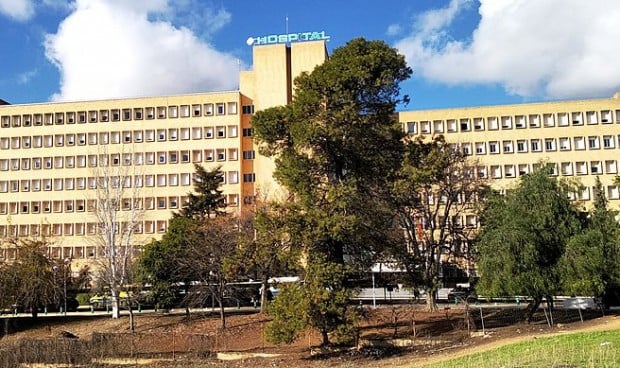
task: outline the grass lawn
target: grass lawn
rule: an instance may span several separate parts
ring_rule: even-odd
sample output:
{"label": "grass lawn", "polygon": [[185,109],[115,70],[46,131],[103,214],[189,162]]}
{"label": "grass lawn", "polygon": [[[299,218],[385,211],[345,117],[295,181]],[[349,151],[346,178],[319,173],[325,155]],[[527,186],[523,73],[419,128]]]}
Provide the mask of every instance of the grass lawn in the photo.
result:
{"label": "grass lawn", "polygon": [[555,368],[575,368],[579,367],[598,368],[605,368],[620,367],[620,330],[612,331],[570,334],[544,338],[539,338],[509,345],[483,353],[477,353],[459,358],[423,366],[425,368],[463,368],[467,367],[484,368],[532,368],[536,367]]}

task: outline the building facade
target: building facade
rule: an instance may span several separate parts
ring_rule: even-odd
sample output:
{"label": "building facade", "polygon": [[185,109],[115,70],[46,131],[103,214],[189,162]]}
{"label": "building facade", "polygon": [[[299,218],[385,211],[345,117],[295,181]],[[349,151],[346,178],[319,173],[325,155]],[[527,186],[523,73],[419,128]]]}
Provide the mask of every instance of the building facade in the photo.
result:
{"label": "building facade", "polygon": [[[194,163],[209,168],[220,166],[225,175],[222,188],[230,211],[237,211],[252,205],[257,195],[267,198],[278,197],[282,192],[272,178],[273,160],[260,156],[252,138],[251,116],[254,112],[289,103],[294,93],[293,79],[300,73],[311,70],[328,59],[324,41],[257,46],[253,48],[254,65],[252,70],[240,72],[239,91],[93,101],[14,105],[0,104],[0,240],[0,261],[10,261],[17,255],[9,240],[21,237],[29,238],[45,236],[50,243],[50,256],[70,259],[78,266],[91,262],[98,257],[96,240],[99,225],[96,213],[98,177],[104,172],[119,178],[137,200],[119,204],[121,211],[141,210],[133,238],[138,247],[165,233],[172,213],[181,207],[192,188]],[[579,178],[585,187],[576,197],[586,202],[591,200],[595,177],[599,177],[612,204],[618,207],[620,194],[614,180],[618,172],[617,154],[620,147],[620,94],[607,99],[400,112],[399,120],[410,135],[444,135],[449,143],[469,154],[478,161],[477,175],[490,179],[497,189],[504,190],[515,184],[516,179],[544,163],[554,164],[556,176]],[[472,216],[461,219],[464,225],[477,226],[477,219]]]}
{"label": "building facade", "polygon": [[251,117],[254,111],[291,102],[293,78],[304,71],[310,71],[327,58],[325,42],[319,41],[287,45],[279,44],[254,47],[254,70],[241,72],[239,91],[93,101],[13,105],[7,104],[0,106],[0,252],[0,262],[16,259],[17,253],[12,241],[19,238],[45,237],[50,245],[49,255],[56,258],[70,258],[76,267],[90,263],[98,257],[99,225],[97,206],[101,175],[110,177],[125,188],[126,196],[119,205],[119,221],[129,221],[130,213],[140,213],[135,226],[133,240],[138,247],[164,235],[173,212],[181,208],[193,186],[194,163],[209,169],[219,166],[224,173],[223,192],[230,211],[238,211],[254,202],[257,193],[273,193],[278,190],[271,179],[272,161],[258,155],[252,140]]}
{"label": "building facade", "polygon": [[[552,164],[554,175],[568,179],[577,179],[583,186],[583,190],[575,195],[574,199],[583,203],[586,209],[592,204],[595,181],[598,176],[612,208],[620,209],[620,193],[615,181],[618,171],[618,159],[620,151],[620,93],[616,93],[613,97],[604,99],[567,101],[449,109],[400,112],[399,119],[405,130],[412,136],[426,136],[443,135],[449,144],[471,156],[477,163],[476,175],[488,179],[495,189],[503,191],[515,186],[519,177],[533,171],[541,165]],[[475,215],[460,220],[467,226],[477,226]]]}

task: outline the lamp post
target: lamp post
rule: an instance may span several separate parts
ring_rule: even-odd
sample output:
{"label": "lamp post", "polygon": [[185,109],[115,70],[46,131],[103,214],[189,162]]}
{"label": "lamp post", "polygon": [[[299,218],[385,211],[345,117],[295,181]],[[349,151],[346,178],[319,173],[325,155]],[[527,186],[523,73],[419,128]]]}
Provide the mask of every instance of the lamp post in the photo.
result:
{"label": "lamp post", "polygon": [[[63,313],[65,317],[67,313],[67,267],[70,263],[71,261],[72,260],[68,257],[63,260],[62,268],[63,286],[63,300],[62,313]],[[54,265],[53,269],[55,272],[58,271],[59,267]]]}
{"label": "lamp post", "polygon": [[67,267],[70,263],[71,261],[72,260],[68,257],[63,260],[63,287],[64,303],[64,307],[63,311],[65,317],[67,313]]}

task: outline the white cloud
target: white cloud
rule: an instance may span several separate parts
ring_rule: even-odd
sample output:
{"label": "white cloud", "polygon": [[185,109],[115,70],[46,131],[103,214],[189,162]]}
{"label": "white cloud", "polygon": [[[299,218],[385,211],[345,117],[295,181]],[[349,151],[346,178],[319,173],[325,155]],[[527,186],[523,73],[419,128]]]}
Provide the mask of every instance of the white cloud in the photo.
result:
{"label": "white cloud", "polygon": [[471,1],[463,0],[452,0],[447,7],[422,14],[415,19],[411,35],[399,41],[396,45],[416,71],[426,78],[448,84],[499,84],[509,93],[524,96],[542,96],[550,98],[574,98],[608,96],[620,88],[620,67],[617,61],[620,57],[620,50],[617,46],[620,35],[620,28],[617,23],[620,18],[620,3],[616,0],[551,0],[539,1],[517,0],[480,0],[480,22],[468,41],[451,40],[450,24]]}
{"label": "white cloud", "polygon": [[386,31],[386,35],[390,36],[394,36],[399,35],[402,31],[402,27],[398,24],[393,24],[389,25]]}
{"label": "white cloud", "polygon": [[0,13],[19,21],[26,21],[30,19],[34,14],[34,8],[33,4],[31,0],[0,0]]}
{"label": "white cloud", "polygon": [[22,85],[27,84],[38,74],[38,69],[32,69],[34,70],[27,71],[22,73],[17,76],[17,82]]}
{"label": "white cloud", "polygon": [[[61,76],[60,91],[53,96],[52,100],[79,100],[147,96],[236,89],[238,81],[238,66],[236,57],[218,51],[200,39],[187,26],[175,26],[172,22],[176,11],[171,8],[166,0],[76,0],[74,10],[60,25],[56,34],[47,35],[45,45],[47,58],[59,68]],[[218,12],[214,12],[212,22],[217,23]]]}

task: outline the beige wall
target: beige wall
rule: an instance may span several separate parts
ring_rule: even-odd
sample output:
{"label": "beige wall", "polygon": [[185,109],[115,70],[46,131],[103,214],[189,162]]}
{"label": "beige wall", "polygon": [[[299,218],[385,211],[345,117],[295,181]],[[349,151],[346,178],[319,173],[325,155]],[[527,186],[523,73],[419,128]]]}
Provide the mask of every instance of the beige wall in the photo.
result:
{"label": "beige wall", "polygon": [[[240,88],[241,94],[253,100],[256,111],[263,110],[272,107],[285,105],[290,102],[293,94],[292,85],[294,78],[303,72],[310,72],[315,66],[324,62],[327,57],[325,41],[306,42],[294,43],[289,46],[282,44],[259,46],[253,48],[254,67],[252,71],[241,72],[240,81]],[[285,195],[283,189],[274,181],[272,174],[275,168],[274,161],[270,158],[259,155],[255,146],[256,158],[253,163],[253,168],[256,174],[255,188],[257,195],[263,199],[282,199]]]}

